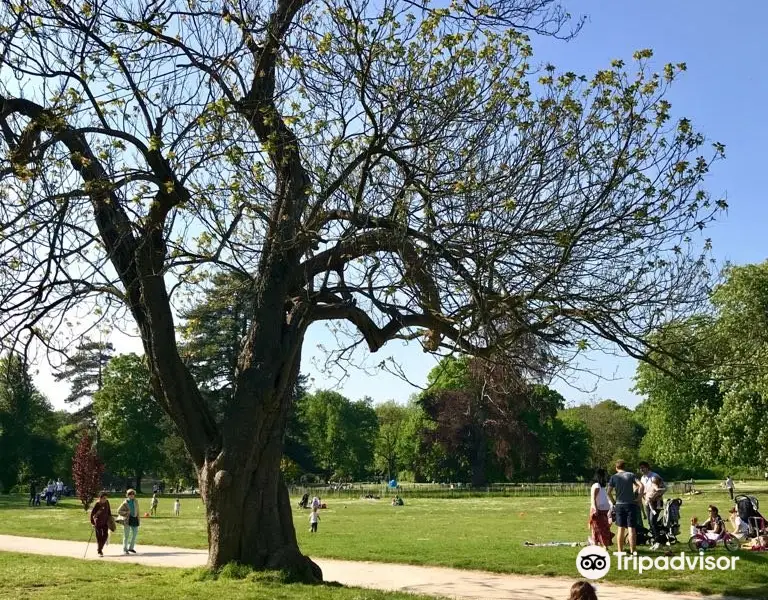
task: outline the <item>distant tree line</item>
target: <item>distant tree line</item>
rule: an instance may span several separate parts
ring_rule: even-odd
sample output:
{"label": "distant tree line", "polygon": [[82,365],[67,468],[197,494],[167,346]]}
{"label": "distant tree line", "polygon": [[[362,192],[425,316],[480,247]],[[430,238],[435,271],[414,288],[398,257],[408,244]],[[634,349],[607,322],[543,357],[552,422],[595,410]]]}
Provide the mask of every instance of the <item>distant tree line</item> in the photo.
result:
{"label": "distant tree line", "polygon": [[[669,477],[720,477],[724,472],[768,471],[768,272],[768,263],[727,268],[711,296],[712,311],[667,324],[649,340],[657,350],[636,369],[636,390],[644,400],[633,410],[613,400],[568,407],[564,396],[511,367],[466,357],[445,358],[429,373],[427,389],[404,402],[392,400],[376,405],[369,397],[353,401],[332,390],[307,391],[307,377],[299,377],[285,438],[283,472],[287,481],[344,481],[382,479],[470,483],[476,485],[507,481],[567,481],[587,479],[595,466],[608,467],[619,457],[634,465],[641,459],[653,461]],[[145,359],[133,354],[115,356],[112,346],[84,339],[57,376],[73,385],[68,401],[78,408],[75,412],[55,411],[33,383],[29,365],[15,353],[0,357],[0,489],[7,492],[32,481],[70,475],[73,454],[84,433],[90,433],[106,466],[105,481],[141,486],[141,480],[150,475],[177,484],[194,485],[197,475],[174,425],[153,398]],[[233,386],[239,344],[248,326],[245,309],[246,281],[217,275],[202,301],[182,311],[183,354],[218,419]]]}

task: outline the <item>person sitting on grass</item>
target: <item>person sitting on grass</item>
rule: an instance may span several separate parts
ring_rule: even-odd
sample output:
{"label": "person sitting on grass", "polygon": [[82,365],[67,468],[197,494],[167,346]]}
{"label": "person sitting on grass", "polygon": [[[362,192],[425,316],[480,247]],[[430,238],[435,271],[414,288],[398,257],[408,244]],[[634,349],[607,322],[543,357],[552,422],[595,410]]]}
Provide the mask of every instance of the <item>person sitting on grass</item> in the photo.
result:
{"label": "person sitting on grass", "polygon": [[596,590],[593,585],[585,581],[578,581],[572,585],[570,592],[569,600],[597,600]]}
{"label": "person sitting on grass", "polygon": [[750,550],[755,551],[768,551],[768,535],[760,535],[754,539],[750,547]]}
{"label": "person sitting on grass", "polygon": [[729,512],[729,519],[733,529],[731,533],[741,541],[745,540],[749,532],[749,525],[741,519],[736,508],[734,506]]}

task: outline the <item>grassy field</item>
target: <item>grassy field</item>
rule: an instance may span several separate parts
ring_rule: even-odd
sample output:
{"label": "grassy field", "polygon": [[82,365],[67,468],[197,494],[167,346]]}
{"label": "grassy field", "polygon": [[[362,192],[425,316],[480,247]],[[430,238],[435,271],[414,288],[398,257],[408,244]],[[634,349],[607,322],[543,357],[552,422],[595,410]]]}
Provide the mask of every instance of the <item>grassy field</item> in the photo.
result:
{"label": "grassy field", "polygon": [[[322,511],[318,535],[309,535],[308,511],[295,510],[295,522],[301,548],[311,556],[426,564],[529,574],[577,576],[575,565],[576,548],[564,547],[526,548],[523,542],[582,541],[587,538],[586,519],[588,501],[584,498],[561,497],[545,498],[526,498],[410,499],[405,495],[406,506],[393,508],[386,499],[380,501],[328,499],[328,509]],[[765,598],[768,587],[768,554],[742,552],[736,572],[652,572],[629,581],[625,574],[612,572],[608,580],[669,590],[689,590]],[[19,497],[0,497],[0,533],[67,539],[87,539],[89,531],[86,515],[71,501],[66,501],[62,507],[29,509]],[[142,520],[138,543],[204,548],[206,541],[202,506],[199,499],[182,499],[181,518],[170,517],[172,499],[161,499],[159,509],[160,517]],[[697,484],[705,492],[685,501],[682,510],[683,531],[692,516],[705,517],[707,504],[714,503],[725,513],[730,505],[727,494],[712,484]],[[759,495],[768,492],[764,485],[756,484],[749,488]]]}
{"label": "grassy field", "polygon": [[0,598],[18,600],[51,600],[92,598],[97,599],[107,598],[111,600],[161,597],[165,600],[207,600],[213,596],[236,600],[425,600],[427,597],[326,585],[312,586],[286,583],[280,580],[278,573],[255,573],[242,570],[226,570],[215,581],[207,571],[154,568],[128,564],[102,563],[65,558],[38,556],[0,552]]}

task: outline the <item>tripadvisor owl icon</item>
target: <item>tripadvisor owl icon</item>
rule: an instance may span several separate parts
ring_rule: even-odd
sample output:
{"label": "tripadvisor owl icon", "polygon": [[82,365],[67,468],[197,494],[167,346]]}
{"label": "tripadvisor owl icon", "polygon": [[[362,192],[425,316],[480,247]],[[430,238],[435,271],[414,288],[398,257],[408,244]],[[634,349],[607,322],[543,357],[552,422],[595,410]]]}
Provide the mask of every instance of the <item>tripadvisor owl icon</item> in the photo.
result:
{"label": "tripadvisor owl icon", "polygon": [[591,579],[599,579],[605,576],[609,572],[611,564],[611,557],[607,550],[598,546],[588,546],[581,549],[576,558],[576,566],[578,571],[584,578]]}

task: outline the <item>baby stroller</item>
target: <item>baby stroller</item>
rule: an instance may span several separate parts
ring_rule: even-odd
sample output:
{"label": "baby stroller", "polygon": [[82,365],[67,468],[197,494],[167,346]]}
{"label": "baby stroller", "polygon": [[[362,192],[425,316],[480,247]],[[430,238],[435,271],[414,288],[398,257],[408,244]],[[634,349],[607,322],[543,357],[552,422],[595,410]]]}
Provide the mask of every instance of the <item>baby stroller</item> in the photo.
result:
{"label": "baby stroller", "polygon": [[755,496],[747,495],[737,495],[734,500],[739,516],[743,522],[748,525],[748,537],[753,538],[768,532],[768,523],[759,511],[759,501]]}
{"label": "baby stroller", "polygon": [[678,540],[677,537],[680,533],[680,508],[683,501],[679,498],[667,499],[665,503],[659,525],[659,529],[660,543],[666,542],[669,545],[677,544]]}
{"label": "baby stroller", "polygon": [[298,507],[304,509],[308,508],[309,498],[309,497],[308,493],[305,493],[302,497],[298,504]]}
{"label": "baby stroller", "polygon": [[[636,545],[646,545],[652,542],[650,535],[650,530],[644,526],[642,517],[640,516],[639,507],[638,508],[637,519],[635,523],[636,539]],[[616,521],[615,505],[609,513],[609,518],[611,523],[615,523]],[[624,538],[624,544],[629,545],[629,532],[626,532]]]}

